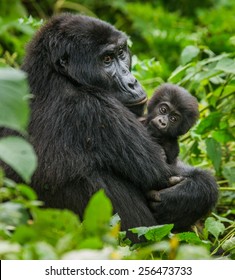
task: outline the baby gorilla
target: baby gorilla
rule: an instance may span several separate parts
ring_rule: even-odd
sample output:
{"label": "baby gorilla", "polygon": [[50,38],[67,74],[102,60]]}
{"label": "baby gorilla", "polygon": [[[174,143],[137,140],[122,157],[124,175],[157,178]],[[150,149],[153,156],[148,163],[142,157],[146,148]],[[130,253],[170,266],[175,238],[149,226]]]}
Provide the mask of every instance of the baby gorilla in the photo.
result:
{"label": "baby gorilla", "polygon": [[199,116],[198,105],[196,98],[183,88],[175,85],[169,84],[164,84],[159,87],[150,100],[147,109],[147,115],[145,120],[145,124],[154,140],[161,145],[165,153],[167,163],[171,164],[175,163],[179,152],[178,136],[185,134],[195,123]]}

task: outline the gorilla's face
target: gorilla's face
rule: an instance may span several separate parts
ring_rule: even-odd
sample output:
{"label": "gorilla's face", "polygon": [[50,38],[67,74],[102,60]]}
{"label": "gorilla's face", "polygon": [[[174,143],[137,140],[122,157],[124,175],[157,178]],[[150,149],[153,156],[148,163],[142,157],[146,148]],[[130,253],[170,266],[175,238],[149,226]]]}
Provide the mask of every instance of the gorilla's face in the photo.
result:
{"label": "gorilla's face", "polygon": [[51,24],[51,32],[47,32],[50,36],[49,43],[49,49],[53,66],[58,72],[66,76],[79,84],[95,86],[108,91],[138,116],[142,114],[144,106],[147,100],[146,94],[139,83],[130,71],[131,65],[131,59],[127,44],[127,36],[123,33],[117,30],[112,26],[100,20],[88,17],[68,16],[63,17]]}
{"label": "gorilla's face", "polygon": [[103,88],[110,90],[115,96],[119,100],[126,106],[133,110],[137,110],[138,106],[140,110],[147,101],[146,95],[143,89],[137,80],[130,71],[131,65],[131,60],[129,51],[127,45],[127,41],[124,35],[117,37],[115,41],[107,45],[101,49],[99,56],[99,67],[102,74],[103,72]]}

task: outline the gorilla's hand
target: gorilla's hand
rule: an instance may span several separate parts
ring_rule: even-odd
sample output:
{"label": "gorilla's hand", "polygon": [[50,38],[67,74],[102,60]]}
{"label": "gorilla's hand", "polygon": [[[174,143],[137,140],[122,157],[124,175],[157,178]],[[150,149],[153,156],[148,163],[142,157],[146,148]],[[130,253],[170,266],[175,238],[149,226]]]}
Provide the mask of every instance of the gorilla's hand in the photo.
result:
{"label": "gorilla's hand", "polygon": [[176,230],[186,230],[200,218],[208,214],[215,205],[218,198],[218,187],[216,183],[215,178],[206,171],[191,167],[179,162],[178,161],[177,167],[179,176],[172,176],[169,181],[172,186],[159,191],[153,190],[148,193],[147,197],[149,202],[149,206],[152,211],[158,225],[159,224],[166,224],[173,223]]}
{"label": "gorilla's hand", "polygon": [[158,224],[168,224],[172,223],[176,226],[174,228],[177,230],[188,230],[189,226],[195,223],[197,219],[201,216],[201,212],[197,209],[198,205],[198,198],[195,194],[190,191],[190,179],[183,177],[179,176],[173,176],[170,181],[174,186],[159,191],[151,190],[147,195],[147,197],[149,202],[149,206]]}

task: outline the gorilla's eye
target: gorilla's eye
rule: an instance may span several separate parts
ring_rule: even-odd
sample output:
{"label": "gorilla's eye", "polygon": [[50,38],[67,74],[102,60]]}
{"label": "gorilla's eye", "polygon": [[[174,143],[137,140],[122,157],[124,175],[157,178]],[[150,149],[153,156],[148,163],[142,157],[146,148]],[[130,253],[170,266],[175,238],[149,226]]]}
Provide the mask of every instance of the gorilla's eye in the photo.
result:
{"label": "gorilla's eye", "polygon": [[170,116],[170,120],[172,123],[177,122],[178,119],[177,116]]}
{"label": "gorilla's eye", "polygon": [[168,113],[166,112],[168,111],[166,106],[164,105],[162,106],[161,106],[159,110],[160,110],[160,113],[164,114]]}
{"label": "gorilla's eye", "polygon": [[105,57],[104,55],[103,62],[106,64],[110,64],[112,62],[113,58],[114,57],[110,55],[106,55]]}

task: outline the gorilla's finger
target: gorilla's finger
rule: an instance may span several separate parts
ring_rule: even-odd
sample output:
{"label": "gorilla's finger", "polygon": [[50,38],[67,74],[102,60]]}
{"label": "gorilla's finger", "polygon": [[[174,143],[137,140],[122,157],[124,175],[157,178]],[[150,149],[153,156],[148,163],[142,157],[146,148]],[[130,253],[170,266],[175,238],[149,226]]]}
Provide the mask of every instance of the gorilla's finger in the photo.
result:
{"label": "gorilla's finger", "polygon": [[151,202],[150,201],[149,206],[152,211],[156,211],[156,209],[160,207],[161,203],[162,202]]}
{"label": "gorilla's finger", "polygon": [[160,194],[159,192],[155,190],[152,190],[147,193],[147,198],[152,201],[159,202],[161,202]]}
{"label": "gorilla's finger", "polygon": [[173,186],[179,183],[185,179],[183,176],[173,176],[169,178],[169,182],[171,186]]}

